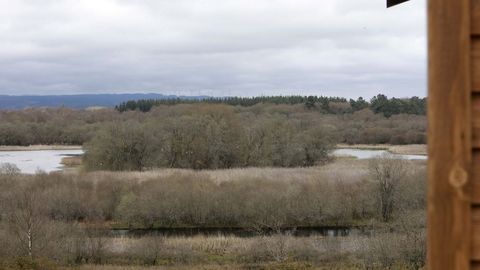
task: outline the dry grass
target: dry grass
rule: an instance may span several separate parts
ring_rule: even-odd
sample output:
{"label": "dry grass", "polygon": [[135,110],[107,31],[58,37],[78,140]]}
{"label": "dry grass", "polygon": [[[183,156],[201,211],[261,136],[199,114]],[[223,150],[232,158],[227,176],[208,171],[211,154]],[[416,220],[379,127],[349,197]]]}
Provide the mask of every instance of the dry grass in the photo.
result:
{"label": "dry grass", "polygon": [[241,181],[245,179],[261,179],[271,181],[316,181],[321,180],[339,182],[337,181],[348,182],[353,182],[362,180],[368,173],[368,160],[346,159],[337,159],[336,161],[323,166],[319,166],[302,168],[241,168],[214,170],[202,170],[198,171],[189,169],[156,169],[147,171],[119,172],[103,171],[89,172],[88,175],[93,179],[103,179],[107,177],[112,177],[118,179],[131,180],[141,182],[156,179],[160,177],[185,176],[190,176],[194,175],[199,178],[208,178],[213,180],[217,183],[229,181]]}
{"label": "dry grass", "polygon": [[175,270],[192,270],[196,269],[201,270],[212,270],[229,269],[234,270],[247,269],[243,267],[236,265],[223,265],[225,266],[218,265],[201,265],[179,266],[126,266],[104,265],[83,265],[78,267],[66,268],[62,268],[62,270]]}
{"label": "dry grass", "polygon": [[341,263],[321,266],[316,266],[306,263],[297,262],[295,263],[280,263],[258,264],[239,265],[235,264],[221,265],[195,265],[173,266],[126,266],[104,265],[85,265],[77,267],[67,268],[60,268],[63,270],[228,270],[276,270],[280,269],[287,270],[333,270],[357,270],[361,268],[355,266],[341,265]]}
{"label": "dry grass", "polygon": [[355,144],[351,145],[347,144],[337,144],[336,148],[347,149],[351,149],[370,150],[388,150],[390,145],[384,144],[378,144],[374,145],[368,144]]}
{"label": "dry grass", "polygon": [[337,144],[337,148],[353,149],[368,150],[387,150],[392,153],[396,154],[413,155],[427,155],[427,145],[423,144],[398,145],[382,144],[375,145],[359,144],[352,145],[344,144]]}
{"label": "dry grass", "polygon": [[[87,269],[106,270],[115,269],[130,270],[191,269],[300,269],[358,269],[349,267],[352,263],[346,256],[351,253],[360,251],[363,245],[369,239],[356,237],[334,238],[329,238],[317,236],[305,237],[296,237],[288,235],[276,235],[272,236],[261,236],[250,238],[227,236],[162,237],[124,238],[112,238],[108,240],[107,253],[114,257],[124,257],[130,254],[146,259],[157,251],[159,257],[164,258],[161,262],[167,263],[161,266],[126,266],[104,265],[86,265],[67,269],[71,270],[76,269],[82,270]],[[160,242],[160,245],[151,244]],[[164,259],[166,255],[170,259]]]}
{"label": "dry grass", "polygon": [[20,146],[16,146],[0,145],[0,151],[31,151],[52,150],[81,150],[83,146],[63,145],[40,145]]}
{"label": "dry grass", "polygon": [[419,145],[402,145],[390,146],[389,151],[393,153],[400,154],[422,155],[427,155],[427,145],[423,144]]}
{"label": "dry grass", "polygon": [[147,240],[157,241],[161,241],[164,249],[169,250],[176,249],[197,251],[204,253],[221,255],[254,252],[256,248],[263,246],[273,248],[280,246],[280,242],[284,242],[286,248],[293,251],[303,249],[307,249],[321,253],[331,251],[334,247],[336,252],[354,252],[358,251],[368,238],[361,236],[337,237],[335,238],[316,235],[305,237],[297,237],[287,233],[283,234],[266,236],[246,237],[241,237],[230,235],[224,235],[212,236],[200,235],[188,237],[184,236],[171,236],[167,237],[159,236],[147,236],[139,238],[125,237],[108,238],[107,248],[109,252],[118,253],[124,252],[136,247],[144,247],[140,245]]}
{"label": "dry grass", "polygon": [[73,167],[82,165],[82,157],[80,156],[68,156],[70,157],[66,157],[62,158],[61,163],[61,164],[66,166],[69,167]]}
{"label": "dry grass", "polygon": [[[118,245],[124,248],[106,252],[111,256],[124,257],[128,254],[146,259],[152,255],[161,258],[174,256],[174,258],[158,261],[163,265],[153,266],[142,266],[142,260],[136,262],[141,265],[125,265],[108,262],[104,265],[85,265],[69,268],[63,270],[84,270],[88,269],[103,270],[117,269],[124,270],[132,270],[209,269],[213,270],[222,269],[273,269],[316,269],[320,270],[333,269],[341,270],[366,269],[419,269],[411,264],[408,255],[419,254],[419,248],[418,243],[410,242],[405,235],[389,234],[382,234],[372,237],[349,236],[336,238],[315,236],[307,237],[294,237],[287,235],[263,236],[251,238],[228,237],[222,236],[174,237],[161,239],[152,237],[136,238],[116,238],[107,245]],[[160,245],[150,245],[155,242],[161,241]],[[417,262],[422,265],[422,260]],[[157,252],[157,255],[151,254]]]}

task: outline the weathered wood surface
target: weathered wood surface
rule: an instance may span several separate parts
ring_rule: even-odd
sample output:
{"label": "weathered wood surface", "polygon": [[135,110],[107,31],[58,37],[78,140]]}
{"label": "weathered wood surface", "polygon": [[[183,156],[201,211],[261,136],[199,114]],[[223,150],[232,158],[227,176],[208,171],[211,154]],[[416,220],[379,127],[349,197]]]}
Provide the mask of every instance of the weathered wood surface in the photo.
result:
{"label": "weathered wood surface", "polygon": [[476,35],[479,35],[480,37],[480,0],[472,0],[471,8],[472,12],[471,21],[472,19],[471,27],[472,35],[478,36]]}
{"label": "weathered wood surface", "polygon": [[471,20],[470,0],[429,0],[428,7],[429,39],[428,43],[429,53],[429,83],[428,114],[429,126],[428,135],[429,151],[428,172],[429,176],[428,197],[428,221],[427,264],[429,270],[463,270],[473,268],[471,257],[472,246],[471,237],[472,222],[471,217],[470,171],[471,167],[472,146],[471,97]]}
{"label": "weathered wood surface", "polygon": [[472,88],[474,92],[479,93],[480,93],[480,35],[478,38],[476,37],[472,39],[471,53],[472,61],[471,59],[472,65]]}
{"label": "weathered wood surface", "polygon": [[472,95],[472,136],[473,134],[472,141],[472,146],[476,149],[480,149],[480,93]]}
{"label": "weathered wood surface", "polygon": [[480,207],[480,166],[477,164],[480,164],[480,149],[473,152],[472,162],[474,166],[471,171],[472,195],[472,203],[475,205],[479,205]]}
{"label": "weathered wood surface", "polygon": [[472,258],[475,262],[474,261],[475,265],[476,265],[480,266],[480,206],[476,206],[472,208]]}
{"label": "weathered wood surface", "polygon": [[471,269],[480,270],[480,0],[472,0],[471,5],[471,65],[472,69],[471,71],[472,93],[472,130],[473,136],[472,141],[473,151],[471,177],[472,185],[472,216],[471,220],[472,224],[471,239],[471,256],[472,262]]}

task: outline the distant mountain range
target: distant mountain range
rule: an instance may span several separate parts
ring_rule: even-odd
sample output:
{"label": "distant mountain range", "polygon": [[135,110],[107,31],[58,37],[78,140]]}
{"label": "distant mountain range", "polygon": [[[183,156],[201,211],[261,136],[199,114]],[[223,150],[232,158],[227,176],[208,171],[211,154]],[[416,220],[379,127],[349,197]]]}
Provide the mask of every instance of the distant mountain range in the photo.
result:
{"label": "distant mountain range", "polygon": [[199,99],[208,98],[208,96],[186,96],[166,95],[151,93],[146,94],[89,94],[67,95],[25,95],[21,96],[7,95],[0,95],[0,109],[21,109],[35,107],[66,107],[80,109],[97,106],[104,107],[113,107],[121,103],[129,100],[150,99],[174,99],[178,98],[187,99]]}

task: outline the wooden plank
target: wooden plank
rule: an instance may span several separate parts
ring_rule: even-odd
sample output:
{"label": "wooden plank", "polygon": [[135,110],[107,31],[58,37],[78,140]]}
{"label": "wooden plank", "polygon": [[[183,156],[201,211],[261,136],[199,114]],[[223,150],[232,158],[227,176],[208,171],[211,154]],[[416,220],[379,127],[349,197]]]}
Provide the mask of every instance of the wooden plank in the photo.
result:
{"label": "wooden plank", "polygon": [[[474,94],[472,97],[472,146],[477,149],[480,149],[480,93],[478,94]],[[478,165],[480,170],[480,163],[473,163]]]}
{"label": "wooden plank", "polygon": [[480,37],[474,37],[472,41],[471,51],[472,55],[472,88],[474,92],[479,93],[480,93]]}
{"label": "wooden plank", "polygon": [[477,150],[473,152],[472,162],[473,164],[471,180],[472,184],[472,203],[478,206],[480,206],[480,150]]}
{"label": "wooden plank", "polygon": [[472,11],[471,22],[472,20],[471,27],[472,35],[480,35],[480,0],[472,0],[472,6],[471,13]]}
{"label": "wooden plank", "polygon": [[471,53],[470,8],[470,0],[429,0],[428,4],[429,42],[428,40],[429,55],[428,142],[428,229],[427,252],[427,269],[434,270],[460,270],[471,269],[471,204],[469,198],[469,179],[471,160],[471,76],[470,57]]}
{"label": "wooden plank", "polygon": [[472,208],[472,260],[476,261],[475,262],[474,265],[476,265],[480,266],[480,213],[480,207],[477,206]]}

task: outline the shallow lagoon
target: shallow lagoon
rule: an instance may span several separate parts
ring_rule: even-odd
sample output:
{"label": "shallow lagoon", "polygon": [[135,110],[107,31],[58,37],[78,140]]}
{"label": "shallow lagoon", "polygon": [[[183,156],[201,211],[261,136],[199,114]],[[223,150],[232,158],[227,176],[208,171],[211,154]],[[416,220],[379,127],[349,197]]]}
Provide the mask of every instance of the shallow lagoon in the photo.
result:
{"label": "shallow lagoon", "polygon": [[62,158],[69,156],[74,156],[83,154],[83,150],[40,150],[38,151],[0,151],[0,163],[10,163],[15,165],[19,168],[22,173],[33,174],[39,170],[49,173],[47,172],[62,170],[63,165],[61,163]]}

